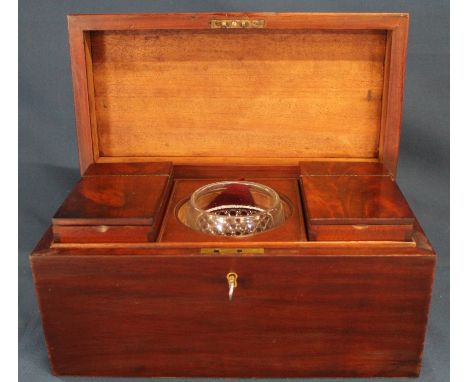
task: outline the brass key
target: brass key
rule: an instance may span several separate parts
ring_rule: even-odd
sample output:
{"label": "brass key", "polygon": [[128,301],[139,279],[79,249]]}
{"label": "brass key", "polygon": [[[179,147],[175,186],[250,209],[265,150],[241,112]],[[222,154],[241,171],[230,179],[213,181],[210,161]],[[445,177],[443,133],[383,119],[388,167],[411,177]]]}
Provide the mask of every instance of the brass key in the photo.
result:
{"label": "brass key", "polygon": [[237,286],[237,280],[238,276],[236,273],[232,272],[231,272],[226,275],[226,276],[229,288],[229,294],[228,292],[229,300],[230,301],[232,301],[234,290]]}

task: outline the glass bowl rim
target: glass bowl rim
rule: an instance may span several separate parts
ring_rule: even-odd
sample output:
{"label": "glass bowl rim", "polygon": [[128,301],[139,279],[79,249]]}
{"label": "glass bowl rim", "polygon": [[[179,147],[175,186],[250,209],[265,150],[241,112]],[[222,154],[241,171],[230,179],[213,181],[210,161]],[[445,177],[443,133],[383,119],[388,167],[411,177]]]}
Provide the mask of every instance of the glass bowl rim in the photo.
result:
{"label": "glass bowl rim", "polygon": [[[199,207],[196,203],[197,197],[207,190],[218,187],[226,186],[230,184],[240,184],[250,186],[255,189],[262,191],[273,197],[273,206],[262,211],[254,214],[243,217],[244,218],[252,217],[252,218],[261,214],[270,213],[268,212],[282,207],[281,206],[282,200],[278,193],[272,188],[263,184],[255,182],[247,181],[220,181],[211,183],[210,183],[201,187],[194,191],[189,199],[190,207],[197,211],[198,213],[202,214],[206,214],[214,217],[219,216],[215,213]],[[245,207],[249,207],[246,204]]]}

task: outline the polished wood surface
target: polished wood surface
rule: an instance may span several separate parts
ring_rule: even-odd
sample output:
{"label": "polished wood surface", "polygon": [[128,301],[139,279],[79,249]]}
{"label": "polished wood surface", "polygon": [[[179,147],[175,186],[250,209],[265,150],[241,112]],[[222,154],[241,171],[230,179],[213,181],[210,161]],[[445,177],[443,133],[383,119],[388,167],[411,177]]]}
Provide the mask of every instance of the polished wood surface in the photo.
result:
{"label": "polished wood surface", "polygon": [[153,224],[143,225],[89,225],[64,225],[54,224],[53,227],[54,242],[68,245],[78,243],[82,244],[97,243],[132,243],[153,242],[156,238],[157,230],[159,226],[157,220]]}
{"label": "polished wood surface", "polygon": [[[119,163],[93,164],[88,169],[81,183],[95,185],[85,188],[85,198],[80,190],[80,184],[71,194],[59,211],[66,211],[69,215],[62,220],[58,215],[54,220],[55,245],[62,246],[77,244],[84,246],[102,243],[121,243],[136,244],[155,240],[155,235],[164,211],[165,217],[159,240],[170,246],[197,244],[203,246],[233,244],[240,246],[251,244],[262,247],[281,244],[286,242],[295,243],[305,242],[301,197],[298,192],[296,183],[300,172],[312,174],[319,179],[326,175],[345,173],[358,179],[367,179],[356,175],[361,174],[371,174],[379,176],[384,171],[380,163],[368,163],[314,162],[293,166],[175,166],[174,172],[170,163]],[[292,215],[284,226],[261,235],[245,238],[224,238],[197,233],[181,224],[174,213],[181,201],[189,197],[194,190],[202,185],[219,180],[245,178],[241,175],[250,175],[249,179],[268,184],[284,195],[292,207]],[[397,226],[391,226],[378,222],[381,227],[372,227],[367,219],[356,221],[329,221],[330,226],[309,225],[309,239],[327,242],[335,242],[339,246],[350,246],[349,241],[368,240],[367,245],[378,247],[389,245],[401,247],[412,239],[412,225],[396,220]],[[153,187],[149,193],[145,179],[155,178],[169,172],[178,180],[171,199],[171,205],[166,209],[165,204],[160,206],[156,219],[152,219],[150,206],[153,199],[157,205],[159,197],[167,201],[170,188],[166,187],[164,196]],[[123,179],[127,192],[136,198],[133,204],[118,206],[115,195],[124,195],[117,186]],[[142,217],[134,208],[135,204],[146,211],[146,218]],[[107,209],[110,205],[117,215],[110,219]],[[146,206],[137,200],[142,194],[146,199]],[[207,179],[190,179],[191,177],[202,178],[205,173]],[[95,214],[93,219],[87,210],[91,210]],[[308,197],[305,189],[303,189],[304,200]],[[74,208],[70,209],[70,199]],[[89,215],[80,217],[80,213]]]}
{"label": "polished wood surface", "polygon": [[106,163],[92,164],[87,170],[84,176],[120,175],[157,175],[170,176],[173,172],[172,162],[161,162],[139,163],[126,162],[128,163]]}
{"label": "polished wood surface", "polygon": [[73,82],[73,91],[78,150],[80,168],[82,175],[90,165],[95,162],[99,156],[93,141],[91,124],[96,121],[92,116],[93,104],[90,100],[90,94],[93,94],[91,80],[93,79],[88,77],[87,70],[90,55],[89,46],[86,42],[87,35],[84,31],[79,23],[74,22],[69,18],[68,26],[71,66],[71,71]]}
{"label": "polished wood surface", "polygon": [[309,229],[309,239],[319,241],[337,241],[341,242],[346,241],[397,241],[395,242],[411,241],[413,237],[413,230],[414,228],[412,224],[384,225],[382,224],[378,225],[356,224],[358,225],[346,224],[337,225],[325,224],[320,225],[316,224],[310,224]]}
{"label": "polished wood surface", "polygon": [[[289,179],[251,178],[246,178],[245,180],[264,184],[274,189],[282,197],[287,201],[284,207],[289,215],[284,224],[274,229],[251,236],[239,237],[229,237],[209,235],[204,233],[198,232],[188,227],[181,223],[177,216],[177,210],[183,201],[187,200],[195,190],[209,183],[213,183],[213,179],[198,179],[194,180],[184,179],[175,181],[172,194],[165,217],[160,230],[158,241],[172,243],[187,243],[191,242],[200,243],[229,243],[235,246],[247,242],[265,243],[272,242],[298,242],[307,240],[302,212],[298,183],[296,178]],[[217,179],[219,182],[225,178]]]}
{"label": "polished wood surface", "polygon": [[[338,242],[334,241],[328,242],[307,241],[301,242],[240,242],[235,246],[228,242],[209,243],[197,242],[178,242],[174,243],[164,242],[120,243],[67,243],[63,244],[54,242],[52,227],[47,231],[30,256],[87,256],[91,255],[108,256],[119,256],[131,254],[146,256],[162,256],[199,255],[202,248],[228,248],[243,249],[239,256],[256,255],[247,251],[250,248],[264,248],[263,256],[282,257],[285,253],[299,257],[304,256],[342,256],[344,252],[349,256],[363,257],[368,256],[392,256],[396,253],[409,256],[434,256],[435,252],[417,220],[414,225],[413,242],[377,241],[350,241]],[[225,255],[213,252],[209,255],[217,257]]]}
{"label": "polished wood surface", "polygon": [[80,180],[53,217],[53,231],[54,241],[58,243],[122,243],[154,241],[165,210],[172,183],[172,167],[171,163],[126,164],[94,164],[89,167],[84,177]]}
{"label": "polished wood surface", "polygon": [[[346,255],[327,257],[286,255],[272,259],[267,256],[225,256],[216,258],[212,256],[139,256],[128,252],[121,256],[34,256],[32,264],[54,374],[79,375],[140,376],[271,377],[391,377],[416,376],[419,372],[434,266],[434,256],[411,256],[394,254],[388,257],[370,256],[355,257]],[[239,275],[233,301],[228,302],[227,272],[235,272]]]}
{"label": "polished wood surface", "polygon": [[386,33],[381,31],[361,32],[330,32],[274,30],[246,30],[230,31],[228,39],[225,31],[126,31],[92,32],[91,37],[99,155],[107,157],[171,157],[175,163],[188,156],[199,162],[205,157],[223,157],[233,163],[255,162],[256,158],[280,158],[284,162],[297,163],[297,158],[320,157],[350,157],[373,158],[378,151]]}
{"label": "polished wood surface", "polygon": [[[219,163],[296,164],[300,160],[322,156],[332,158],[375,158],[384,163],[394,176],[397,164],[408,18],[407,14],[330,14],[215,13],[211,14],[127,15],[75,15],[69,17],[69,26],[81,168],[83,173],[92,162],[113,161],[161,161],[170,156],[177,163]],[[266,20],[265,29],[251,30],[209,30],[210,20],[217,18],[260,18]],[[236,146],[236,152],[223,150],[224,145]],[[238,145],[239,135],[244,142]]]}
{"label": "polished wood surface", "polygon": [[53,224],[68,225],[104,224],[109,225],[147,225],[153,223],[155,214],[161,209],[163,197],[169,182],[169,176],[94,176],[82,178],[53,217]]}
{"label": "polished wood surface", "polygon": [[398,27],[388,32],[386,61],[385,68],[384,95],[382,113],[382,130],[380,136],[380,143],[379,158],[386,166],[392,175],[396,175],[398,161],[403,105],[404,85],[406,62],[406,53],[408,38],[409,15],[406,15],[401,21]]}
{"label": "polished wood surface", "polygon": [[275,12],[212,12],[208,13],[184,13],[108,14],[73,14],[68,16],[69,27],[79,30],[121,30],[188,29],[196,30],[209,28],[212,19],[265,19],[265,29],[307,29],[340,30],[346,29],[353,30],[372,29],[392,31],[401,28],[402,24],[407,23],[409,15],[405,13],[323,13],[291,12],[287,13]]}
{"label": "polished wood surface", "polygon": [[[245,240],[234,243],[228,241],[168,242],[141,242],[121,243],[117,242],[97,243],[88,242],[86,243],[60,243],[53,241],[50,246],[53,250],[57,250],[61,255],[65,253],[72,254],[75,249],[103,250],[103,255],[107,251],[109,255],[115,254],[114,249],[124,250],[135,249],[153,250],[150,255],[162,254],[195,253],[201,253],[207,251],[214,255],[227,254],[221,250],[218,254],[216,250],[225,249],[232,252],[241,249],[240,254],[245,255],[254,255],[260,250],[269,255],[275,256],[284,255],[284,253],[293,253],[299,255],[308,254],[310,250],[323,249],[332,249],[337,252],[330,252],[340,254],[339,251],[355,249],[359,251],[353,255],[371,255],[384,250],[386,255],[389,249],[391,254],[401,250],[419,248],[416,240],[410,241],[388,241],[384,240],[372,241],[368,240],[364,241],[297,241],[293,242],[280,240],[276,241],[247,241]],[[423,256],[428,251],[422,251]],[[401,253],[414,253],[410,251]]]}
{"label": "polished wood surface", "polygon": [[319,176],[324,175],[333,175],[337,176],[342,175],[374,175],[378,176],[383,175],[389,175],[389,172],[381,162],[353,162],[331,161],[315,161],[313,162],[300,162],[299,165],[301,175]]}
{"label": "polished wood surface", "polygon": [[266,165],[262,166],[252,165],[228,165],[216,164],[214,165],[205,166],[193,165],[176,165],[174,168],[174,177],[180,179],[227,179],[254,178],[297,178],[300,174],[300,168],[296,165],[285,166],[275,165]]}
{"label": "polished wood surface", "polygon": [[[381,170],[365,166],[342,168],[344,166],[323,166],[322,169],[344,173],[349,175],[329,175],[301,176],[301,182],[305,216],[308,223],[308,232],[309,240],[338,241],[357,241],[361,240],[380,241],[411,241],[413,237],[414,223],[414,216],[403,195],[394,181],[388,176],[380,175]],[[350,173],[368,172],[368,170],[376,171],[378,175],[350,175]],[[306,171],[310,171],[314,168],[305,166]],[[317,168],[320,173],[325,173]]]}
{"label": "polished wood surface", "polygon": [[301,180],[305,209],[309,222],[317,224],[413,224],[414,217],[404,197],[395,182],[388,176],[302,176]]}

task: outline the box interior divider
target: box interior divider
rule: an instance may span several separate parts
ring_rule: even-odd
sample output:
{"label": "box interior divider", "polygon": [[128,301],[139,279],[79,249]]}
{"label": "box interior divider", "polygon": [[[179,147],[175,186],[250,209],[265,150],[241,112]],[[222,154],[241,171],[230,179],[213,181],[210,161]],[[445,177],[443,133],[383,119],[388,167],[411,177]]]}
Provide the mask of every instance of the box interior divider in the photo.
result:
{"label": "box interior divider", "polygon": [[[174,166],[169,162],[115,163],[95,164],[91,166],[53,217],[53,233],[55,243],[129,243],[136,242],[186,243],[227,241],[236,244],[243,242],[300,242],[309,241],[324,242],[369,241],[408,242],[412,241],[415,219],[404,197],[389,173],[381,163],[353,162],[302,162],[294,169],[289,166],[180,166]],[[272,186],[284,199],[290,215],[283,225],[267,232],[242,238],[231,238],[209,235],[194,231],[180,222],[176,212],[183,200],[187,200],[195,189],[216,181],[238,179],[243,175],[249,175],[246,179]]]}

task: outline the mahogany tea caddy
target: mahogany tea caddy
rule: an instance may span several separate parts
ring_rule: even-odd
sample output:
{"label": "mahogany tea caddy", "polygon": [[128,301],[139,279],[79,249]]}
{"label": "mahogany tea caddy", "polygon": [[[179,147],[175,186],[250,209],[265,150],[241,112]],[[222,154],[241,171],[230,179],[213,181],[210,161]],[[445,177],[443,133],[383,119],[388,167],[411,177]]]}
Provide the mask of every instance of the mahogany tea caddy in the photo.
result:
{"label": "mahogany tea caddy", "polygon": [[[196,13],[174,14],[72,15],[68,19],[81,179],[57,211],[48,230],[30,257],[52,371],[56,375],[194,377],[406,377],[419,375],[429,309],[436,255],[395,181],[398,158],[408,26],[408,14],[310,13]],[[278,227],[246,236],[209,235],[183,224],[185,204],[195,190],[213,182],[241,180],[270,186],[281,198],[287,219]]]}

